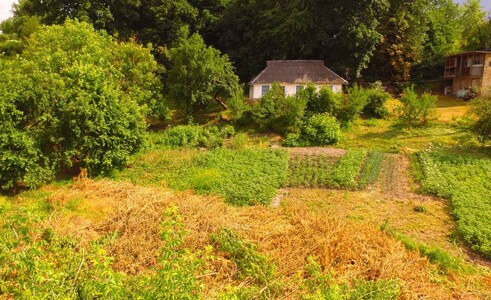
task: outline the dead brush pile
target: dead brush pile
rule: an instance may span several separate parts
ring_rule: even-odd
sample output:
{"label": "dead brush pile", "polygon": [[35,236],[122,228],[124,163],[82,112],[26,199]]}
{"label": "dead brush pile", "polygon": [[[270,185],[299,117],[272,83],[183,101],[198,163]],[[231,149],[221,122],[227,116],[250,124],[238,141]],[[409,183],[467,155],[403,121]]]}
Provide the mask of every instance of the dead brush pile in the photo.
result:
{"label": "dead brush pile", "polygon": [[[94,181],[83,179],[73,184],[71,189],[58,192],[50,197],[51,203],[66,203],[68,199],[76,197],[84,200],[80,205],[84,207],[95,207],[90,203],[102,203],[110,207],[103,217],[91,219],[88,211],[82,227],[67,230],[61,227],[70,222],[58,220],[64,217],[52,218],[50,225],[56,230],[79,237],[87,237],[86,231],[95,232],[100,236],[117,231],[119,237],[109,244],[107,253],[115,258],[114,269],[135,275],[146,270],[157,263],[158,251],[162,244],[159,233],[159,227],[163,219],[164,212],[169,205],[175,204],[183,218],[186,233],[184,247],[191,249],[202,249],[211,243],[210,235],[226,228],[233,230],[243,238],[258,245],[258,250],[269,257],[277,266],[277,277],[287,284],[283,297],[298,298],[300,281],[305,272],[305,265],[309,256],[316,257],[323,270],[331,272],[339,283],[351,283],[356,280],[400,279],[403,299],[427,298],[432,299],[448,299],[456,296],[459,291],[452,291],[433,281],[430,274],[431,265],[416,253],[408,252],[402,244],[390,238],[370,223],[364,225],[340,221],[327,211],[316,211],[299,201],[290,201],[280,208],[276,209],[261,206],[240,208],[227,205],[219,198],[198,196],[190,192],[180,193],[154,188],[143,188],[127,183],[107,181]],[[202,278],[209,296],[229,285],[246,284],[247,280],[240,280],[235,276],[237,269],[226,254],[215,251],[217,258],[211,265],[213,275]]]}

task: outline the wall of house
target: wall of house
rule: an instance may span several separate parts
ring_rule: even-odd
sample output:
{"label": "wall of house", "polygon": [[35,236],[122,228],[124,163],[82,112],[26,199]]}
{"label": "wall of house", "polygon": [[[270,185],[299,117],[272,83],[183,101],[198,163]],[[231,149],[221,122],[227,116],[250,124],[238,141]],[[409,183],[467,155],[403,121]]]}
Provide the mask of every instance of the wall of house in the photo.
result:
{"label": "wall of house", "polygon": [[488,92],[488,91],[491,87],[491,54],[486,54],[484,62],[484,67],[481,85],[481,92]]}
{"label": "wall of house", "polygon": [[[254,99],[258,99],[262,97],[262,86],[268,85],[271,89],[271,84],[254,84],[256,85],[251,85],[249,91],[249,98]],[[280,86],[284,86],[286,95],[292,96],[291,95],[296,95],[296,87],[299,86],[306,86],[306,84],[280,84]],[[342,92],[342,85],[340,84],[334,84],[330,85],[315,85],[318,91],[323,87],[331,88],[332,91],[338,93]]]}

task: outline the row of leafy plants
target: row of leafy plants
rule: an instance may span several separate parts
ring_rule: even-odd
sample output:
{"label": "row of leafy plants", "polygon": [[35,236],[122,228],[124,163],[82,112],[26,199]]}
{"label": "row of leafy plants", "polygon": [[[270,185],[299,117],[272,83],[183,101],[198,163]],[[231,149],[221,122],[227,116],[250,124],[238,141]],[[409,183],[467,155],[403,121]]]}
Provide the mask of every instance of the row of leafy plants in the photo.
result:
{"label": "row of leafy plants", "polygon": [[367,150],[349,150],[345,155],[338,159],[331,157],[320,155],[316,157],[294,157],[290,159],[288,171],[288,180],[287,185],[291,187],[322,187],[345,188],[356,188],[358,185],[358,178],[364,164],[367,154]]}
{"label": "row of leafy plants", "polygon": [[473,250],[477,251],[489,258],[491,257],[491,201],[491,161],[486,158],[478,158],[467,155],[451,155],[432,152],[419,152],[418,156],[422,171],[421,186],[422,191],[431,194],[451,200],[452,211],[457,220],[457,230],[462,239],[471,246]]}

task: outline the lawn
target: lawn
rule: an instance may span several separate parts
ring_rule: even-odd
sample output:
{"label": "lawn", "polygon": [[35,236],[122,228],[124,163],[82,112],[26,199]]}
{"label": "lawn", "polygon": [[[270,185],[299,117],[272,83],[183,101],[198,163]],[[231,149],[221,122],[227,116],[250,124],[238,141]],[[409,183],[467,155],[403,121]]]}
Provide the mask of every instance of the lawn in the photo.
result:
{"label": "lawn", "polygon": [[388,104],[389,110],[393,113],[388,118],[384,119],[361,118],[350,128],[344,131],[341,139],[337,146],[343,148],[364,148],[376,151],[391,152],[396,153],[407,151],[412,152],[429,148],[433,148],[464,149],[473,149],[480,146],[473,135],[469,133],[465,116],[470,105],[462,100],[443,96],[439,96],[436,111],[436,117],[427,127],[416,127],[410,130],[406,129],[399,121],[397,117],[397,113],[398,100],[391,100]]}

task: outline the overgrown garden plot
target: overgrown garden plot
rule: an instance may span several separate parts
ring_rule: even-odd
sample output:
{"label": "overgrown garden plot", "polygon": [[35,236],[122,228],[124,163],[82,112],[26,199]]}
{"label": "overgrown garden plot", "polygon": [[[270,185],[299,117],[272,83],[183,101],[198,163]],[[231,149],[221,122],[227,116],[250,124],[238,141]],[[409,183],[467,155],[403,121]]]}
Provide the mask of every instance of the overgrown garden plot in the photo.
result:
{"label": "overgrown garden plot", "polygon": [[430,153],[421,151],[418,155],[422,170],[423,176],[421,179],[421,185],[422,191],[451,200],[452,209],[453,213],[457,220],[457,230],[462,239],[472,247],[472,249],[481,253],[487,258],[491,258],[491,160],[488,158],[479,158],[463,155],[448,155],[434,152]]}

